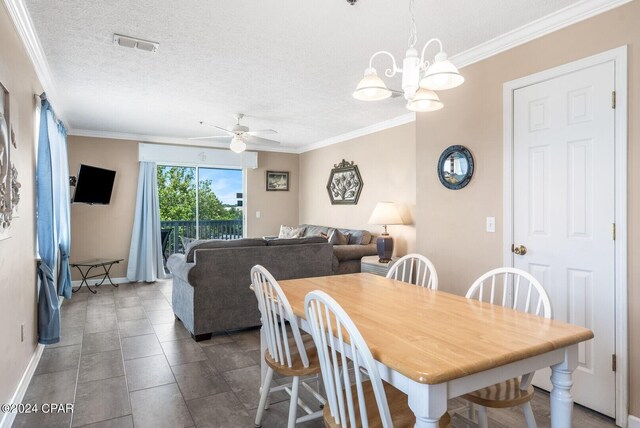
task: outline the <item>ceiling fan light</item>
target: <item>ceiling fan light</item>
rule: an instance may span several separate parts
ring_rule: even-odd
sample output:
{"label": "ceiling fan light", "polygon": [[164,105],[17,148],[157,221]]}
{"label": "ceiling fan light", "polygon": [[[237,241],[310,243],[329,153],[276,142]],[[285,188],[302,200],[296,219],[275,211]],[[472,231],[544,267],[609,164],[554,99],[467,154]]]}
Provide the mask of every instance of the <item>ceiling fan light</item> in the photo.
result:
{"label": "ceiling fan light", "polygon": [[386,86],[382,79],[377,74],[376,70],[373,68],[366,68],[363,79],[358,84],[356,89],[353,93],[353,98],[364,101],[375,101],[385,99],[390,97],[392,93]]}
{"label": "ceiling fan light", "polygon": [[246,150],[246,144],[241,137],[237,136],[234,136],[230,144],[230,148],[233,152],[237,153],[241,153]]}
{"label": "ceiling fan light", "polygon": [[436,55],[434,64],[431,65],[426,71],[425,75],[420,82],[420,87],[422,88],[434,90],[442,90],[451,89],[461,85],[464,81],[464,77],[458,71],[457,67],[447,59],[446,53],[442,52]]}
{"label": "ceiling fan light", "polygon": [[416,93],[412,99],[408,102],[406,106],[409,110],[417,112],[426,112],[435,111],[440,109],[444,106],[436,93],[428,89],[420,88]]}

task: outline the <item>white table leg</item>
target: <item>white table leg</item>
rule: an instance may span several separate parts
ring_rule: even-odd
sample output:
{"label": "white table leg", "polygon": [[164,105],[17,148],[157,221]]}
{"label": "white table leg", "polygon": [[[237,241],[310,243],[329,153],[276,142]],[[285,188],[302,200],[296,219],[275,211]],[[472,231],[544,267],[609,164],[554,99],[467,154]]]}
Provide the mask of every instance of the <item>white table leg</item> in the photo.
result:
{"label": "white table leg", "polygon": [[408,393],[408,402],[409,406],[416,416],[415,428],[438,428],[440,419],[447,409],[447,391],[446,384],[433,385],[421,384],[415,384]]}
{"label": "white table leg", "polygon": [[572,420],[573,400],[570,390],[573,384],[572,377],[572,373],[577,366],[578,350],[577,345],[573,345],[565,349],[565,357],[563,362],[555,365],[551,366],[552,371],[551,380],[553,388],[550,394],[551,428],[562,428],[571,427]]}

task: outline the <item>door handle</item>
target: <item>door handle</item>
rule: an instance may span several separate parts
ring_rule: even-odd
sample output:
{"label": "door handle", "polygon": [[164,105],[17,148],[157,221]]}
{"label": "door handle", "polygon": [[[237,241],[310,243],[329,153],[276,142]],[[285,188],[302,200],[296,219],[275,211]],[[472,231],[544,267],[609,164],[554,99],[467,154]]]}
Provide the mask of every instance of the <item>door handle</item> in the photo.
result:
{"label": "door handle", "polygon": [[524,255],[527,253],[527,249],[524,245],[520,245],[516,247],[513,244],[512,247],[512,252],[516,254],[517,255]]}

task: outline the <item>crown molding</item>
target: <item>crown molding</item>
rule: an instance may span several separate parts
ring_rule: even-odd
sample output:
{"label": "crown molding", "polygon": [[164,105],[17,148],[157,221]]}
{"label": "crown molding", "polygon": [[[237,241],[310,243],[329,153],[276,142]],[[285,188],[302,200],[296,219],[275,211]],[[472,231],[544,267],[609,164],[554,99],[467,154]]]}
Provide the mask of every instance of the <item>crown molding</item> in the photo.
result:
{"label": "crown molding", "polygon": [[64,107],[59,100],[56,86],[49,67],[47,60],[28,11],[23,0],[4,0],[4,4],[8,11],[15,27],[22,41],[26,51],[32,63],[43,90],[47,93],[47,98],[55,108],[57,118],[61,121],[68,127],[68,122],[65,115]]}
{"label": "crown molding", "polygon": [[628,3],[633,0],[582,0],[536,20],[458,54],[449,58],[457,67],[462,68],[523,44],[612,9]]}
{"label": "crown molding", "polygon": [[[142,134],[113,132],[107,131],[86,130],[82,129],[71,129],[67,131],[67,135],[70,136],[124,140],[128,140],[136,142],[141,142],[165,144],[178,145],[194,147],[216,148],[229,149],[228,143],[212,141],[208,143],[203,142],[199,143],[184,138],[157,136]],[[293,153],[299,153],[298,148],[289,146],[282,146],[276,147],[257,145],[248,143],[246,150],[268,152]]]}
{"label": "crown molding", "polygon": [[371,134],[394,127],[413,122],[416,120],[416,113],[412,112],[362,128],[342,134],[323,140],[300,147],[297,153],[302,153],[332,145],[349,140]]}

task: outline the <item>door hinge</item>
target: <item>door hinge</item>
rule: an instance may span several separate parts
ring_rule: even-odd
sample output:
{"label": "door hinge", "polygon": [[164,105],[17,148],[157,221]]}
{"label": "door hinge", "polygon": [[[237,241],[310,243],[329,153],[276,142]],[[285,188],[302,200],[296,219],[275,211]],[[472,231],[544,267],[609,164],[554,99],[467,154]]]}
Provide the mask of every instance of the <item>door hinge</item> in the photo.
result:
{"label": "door hinge", "polygon": [[617,368],[616,354],[612,354],[612,371],[616,372]]}
{"label": "door hinge", "polygon": [[616,91],[612,91],[611,99],[611,103],[612,109],[615,109],[616,107]]}
{"label": "door hinge", "polygon": [[612,240],[616,241],[616,224],[614,223],[612,223]]}

